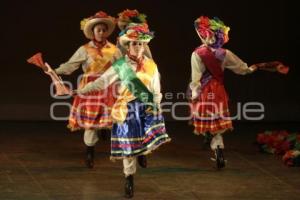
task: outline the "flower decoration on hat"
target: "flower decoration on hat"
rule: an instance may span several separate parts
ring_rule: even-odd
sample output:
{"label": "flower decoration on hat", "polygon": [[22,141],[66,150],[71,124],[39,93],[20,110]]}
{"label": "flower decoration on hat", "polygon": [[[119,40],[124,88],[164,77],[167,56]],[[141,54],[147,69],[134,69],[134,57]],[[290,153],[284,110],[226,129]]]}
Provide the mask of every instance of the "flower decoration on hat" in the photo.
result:
{"label": "flower decoration on hat", "polygon": [[146,23],[146,17],[148,17],[144,14],[138,12],[140,11],[135,10],[131,10],[127,9],[122,12],[118,14],[119,18],[119,20],[125,21],[129,23]]}
{"label": "flower decoration on hat", "polygon": [[98,12],[92,16],[87,18],[84,18],[80,23],[80,29],[83,30],[83,31],[85,35],[88,39],[93,39],[93,30],[92,30],[95,25],[101,23],[106,24],[108,31],[107,29],[107,34],[110,35],[113,31],[115,27],[115,18],[114,18],[110,16],[106,13],[102,11],[100,11]]}
{"label": "flower decoration on hat", "polygon": [[120,32],[119,37],[120,35],[119,41],[120,39],[120,44],[123,46],[125,46],[127,42],[132,41],[139,41],[147,43],[152,39],[154,38],[154,32],[152,32],[150,31],[148,26],[146,23],[138,24],[134,23],[130,23],[124,30]]}
{"label": "flower decoration on hat", "polygon": [[229,39],[228,35],[230,28],[223,23],[219,18],[215,17],[212,19],[207,18],[209,17],[204,16],[200,16],[199,18],[195,20],[194,25],[197,32],[202,41],[207,44],[213,47],[218,48],[222,46],[223,44],[227,43]]}

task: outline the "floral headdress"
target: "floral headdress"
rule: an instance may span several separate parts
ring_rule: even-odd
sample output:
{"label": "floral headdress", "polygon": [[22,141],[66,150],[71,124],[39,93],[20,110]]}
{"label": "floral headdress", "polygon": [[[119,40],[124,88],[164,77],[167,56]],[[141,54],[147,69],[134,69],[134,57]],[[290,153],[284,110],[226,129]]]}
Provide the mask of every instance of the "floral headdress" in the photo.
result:
{"label": "floral headdress", "polygon": [[224,44],[228,42],[229,38],[228,33],[230,29],[230,28],[223,23],[219,18],[215,17],[212,19],[207,18],[209,17],[204,16],[200,16],[199,18],[195,20],[194,25],[197,32],[202,41],[208,45],[217,48],[221,47]]}
{"label": "floral headdress", "polygon": [[146,23],[138,24],[134,23],[130,23],[124,30],[120,32],[119,37],[120,35],[120,43],[122,46],[126,45],[127,42],[132,41],[139,41],[148,43],[150,40],[154,38],[154,32],[152,32],[150,31],[148,26]]}
{"label": "floral headdress", "polygon": [[146,17],[148,17],[144,14],[138,12],[140,11],[135,10],[131,10],[127,9],[122,12],[118,14],[119,18],[119,20],[125,21],[129,23],[146,23]]}

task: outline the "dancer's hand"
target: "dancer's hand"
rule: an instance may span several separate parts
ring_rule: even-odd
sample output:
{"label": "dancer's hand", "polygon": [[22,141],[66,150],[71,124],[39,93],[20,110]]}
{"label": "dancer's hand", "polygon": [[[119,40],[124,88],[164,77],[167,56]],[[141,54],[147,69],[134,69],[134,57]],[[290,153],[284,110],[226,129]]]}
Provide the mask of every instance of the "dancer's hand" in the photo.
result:
{"label": "dancer's hand", "polygon": [[253,64],[255,65],[251,65],[249,68],[251,71],[252,72],[256,71],[258,69],[257,65]]}
{"label": "dancer's hand", "polygon": [[50,68],[45,68],[44,71],[44,73],[48,74],[49,75],[50,75],[52,70],[48,69]]}
{"label": "dancer's hand", "polygon": [[44,71],[44,73],[48,74],[49,76],[52,72],[53,74],[53,71],[49,64],[46,62],[45,61],[45,66],[43,67]]}

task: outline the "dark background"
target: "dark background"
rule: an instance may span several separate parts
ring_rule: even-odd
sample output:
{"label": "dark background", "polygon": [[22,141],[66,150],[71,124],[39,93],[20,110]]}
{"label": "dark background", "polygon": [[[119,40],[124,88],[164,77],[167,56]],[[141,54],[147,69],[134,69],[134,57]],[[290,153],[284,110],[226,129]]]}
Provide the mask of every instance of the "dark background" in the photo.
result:
{"label": "dark background", "polygon": [[[264,103],[266,109],[264,121],[276,122],[281,121],[300,121],[300,98],[299,69],[296,64],[296,52],[293,48],[299,46],[299,35],[296,29],[297,23],[291,22],[296,19],[288,1],[222,1],[191,1],[119,0],[72,0],[30,1],[1,1],[1,77],[0,120],[51,120],[49,114],[50,104],[54,102],[66,102],[66,100],[53,99],[49,93],[49,86],[50,80],[41,70],[34,66],[26,63],[26,59],[39,51],[43,53],[44,60],[51,64],[54,68],[68,60],[78,47],[87,42],[80,28],[80,21],[100,10],[105,11],[109,14],[115,16],[124,9],[137,9],[141,12],[146,14],[150,28],[155,31],[155,38],[151,41],[150,46],[154,59],[158,65],[162,79],[163,92],[185,93],[190,77],[190,56],[194,49],[201,44],[193,26],[194,20],[201,15],[217,16],[223,20],[225,24],[231,27],[229,43],[224,47],[229,49],[250,65],[257,62],[279,60],[290,66],[290,74],[284,75],[260,71],[254,74],[246,76],[238,76],[229,71],[225,73],[226,87],[229,94],[232,113],[235,113],[237,102],[255,101]],[[56,108],[56,113],[63,115],[67,115],[66,107]],[[177,112],[183,116],[187,114],[187,107],[177,108]],[[81,70],[77,71],[73,77],[62,77],[67,80],[75,81]],[[119,30],[117,28],[115,32],[109,39],[114,44]],[[175,102],[186,101],[181,98],[171,100]]]}

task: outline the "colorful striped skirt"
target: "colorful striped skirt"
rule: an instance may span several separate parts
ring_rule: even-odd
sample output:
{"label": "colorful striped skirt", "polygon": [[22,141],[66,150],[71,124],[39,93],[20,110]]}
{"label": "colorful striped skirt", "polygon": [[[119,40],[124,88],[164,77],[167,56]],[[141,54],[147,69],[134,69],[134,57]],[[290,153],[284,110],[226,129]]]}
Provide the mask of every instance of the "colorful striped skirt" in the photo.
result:
{"label": "colorful striped skirt", "polygon": [[125,121],[121,124],[117,123],[113,125],[112,131],[111,142],[111,159],[122,159],[125,157],[129,157],[141,155],[145,155],[151,152],[157,148],[161,145],[171,140],[166,132],[164,120],[163,116],[161,114],[155,115],[146,112],[146,106],[138,100],[133,100],[127,104],[128,109],[128,113]]}
{"label": "colorful striped skirt", "polygon": [[[79,95],[75,96],[71,110],[69,118],[69,122],[68,127],[73,131],[80,129],[111,129],[112,125],[111,110],[114,103],[116,99],[114,91],[117,91],[114,84],[106,89],[99,91],[91,92],[85,95]],[[85,84],[93,81],[98,77],[92,76],[90,77],[86,77]]]}
{"label": "colorful striped skirt", "polygon": [[212,78],[206,84],[202,86],[200,94],[197,100],[191,106],[192,118],[192,122],[194,126],[194,133],[198,135],[200,134],[204,134],[208,132],[214,135],[215,134],[220,132],[224,132],[229,129],[230,131],[232,128],[232,122],[230,118],[230,114],[228,106],[228,98],[223,84],[220,84],[216,79]]}

